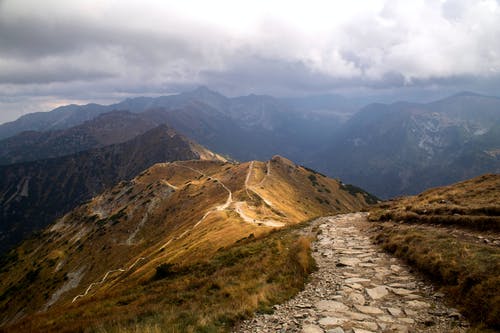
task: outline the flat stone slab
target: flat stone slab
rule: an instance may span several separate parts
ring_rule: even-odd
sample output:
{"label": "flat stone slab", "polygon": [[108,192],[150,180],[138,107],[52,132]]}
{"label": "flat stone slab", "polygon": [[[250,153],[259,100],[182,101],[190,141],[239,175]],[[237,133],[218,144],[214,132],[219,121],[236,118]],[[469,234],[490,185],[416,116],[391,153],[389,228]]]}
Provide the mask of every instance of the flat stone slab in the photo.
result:
{"label": "flat stone slab", "polygon": [[384,312],[380,309],[376,307],[371,306],[367,306],[355,305],[354,307],[359,311],[365,314],[384,314]]}
{"label": "flat stone slab", "polygon": [[376,300],[384,297],[388,295],[389,293],[386,287],[382,286],[380,286],[370,289],[366,289],[367,294],[374,300]]}
{"label": "flat stone slab", "polygon": [[316,308],[321,311],[334,312],[344,312],[349,310],[349,308],[344,304],[340,302],[334,301],[323,300],[316,303]]}
{"label": "flat stone slab", "polygon": [[411,290],[406,289],[402,288],[391,288],[391,291],[397,295],[403,296],[408,295],[413,293],[413,291]]}
{"label": "flat stone slab", "polygon": [[359,259],[353,258],[343,258],[345,259],[340,259],[337,264],[337,266],[351,266],[351,267],[355,266],[361,262]]}
{"label": "flat stone slab", "polygon": [[320,318],[319,323],[320,325],[328,329],[330,328],[334,328],[335,327],[340,326],[348,321],[348,320],[343,318],[329,317],[325,317],[321,319]]}
{"label": "flat stone slab", "polygon": [[354,277],[353,278],[349,278],[345,280],[345,283],[349,284],[352,283],[364,283],[372,281],[370,279]]}
{"label": "flat stone slab", "polygon": [[417,309],[429,308],[430,306],[430,304],[422,301],[412,300],[407,302],[407,305],[412,308]]}
{"label": "flat stone slab", "polygon": [[390,307],[386,309],[388,310],[388,311],[392,316],[397,317],[401,316],[403,314],[401,310],[402,309]]}
{"label": "flat stone slab", "polygon": [[302,328],[301,333],[324,333],[323,329],[320,327],[316,325],[304,325]]}

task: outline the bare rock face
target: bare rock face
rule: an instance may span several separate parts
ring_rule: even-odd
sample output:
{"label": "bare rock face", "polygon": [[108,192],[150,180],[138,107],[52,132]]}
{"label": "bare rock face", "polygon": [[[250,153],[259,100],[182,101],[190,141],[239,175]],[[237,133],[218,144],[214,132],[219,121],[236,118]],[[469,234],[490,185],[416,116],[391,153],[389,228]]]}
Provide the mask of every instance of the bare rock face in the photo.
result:
{"label": "bare rock face", "polygon": [[[260,315],[243,323],[234,331],[239,332],[297,332],[350,333],[391,332],[465,332],[468,326],[461,316],[453,316],[457,311],[446,307],[430,286],[411,273],[405,264],[378,249],[358,227],[364,223],[365,215],[358,213],[317,219],[314,224],[321,230],[315,243],[313,255],[320,269],[313,274],[311,281],[302,292],[285,304],[275,306],[275,312],[271,315]],[[313,306],[304,306],[304,304],[313,304]]]}

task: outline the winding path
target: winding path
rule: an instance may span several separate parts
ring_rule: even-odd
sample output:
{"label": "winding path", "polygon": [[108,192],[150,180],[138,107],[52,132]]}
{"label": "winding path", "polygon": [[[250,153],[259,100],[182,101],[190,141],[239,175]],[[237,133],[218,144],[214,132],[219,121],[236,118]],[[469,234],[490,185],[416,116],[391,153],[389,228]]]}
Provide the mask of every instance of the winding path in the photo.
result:
{"label": "winding path", "polygon": [[313,254],[319,270],[312,274],[311,279],[303,291],[287,302],[276,306],[273,314],[261,314],[240,324],[234,331],[239,333],[262,332],[343,333],[396,332],[465,332],[468,325],[456,310],[448,307],[443,303],[442,294],[434,292],[433,287],[417,276],[402,262],[380,250],[363,231],[367,224],[365,214],[357,213],[317,219],[312,225],[320,230],[317,241],[313,245]]}

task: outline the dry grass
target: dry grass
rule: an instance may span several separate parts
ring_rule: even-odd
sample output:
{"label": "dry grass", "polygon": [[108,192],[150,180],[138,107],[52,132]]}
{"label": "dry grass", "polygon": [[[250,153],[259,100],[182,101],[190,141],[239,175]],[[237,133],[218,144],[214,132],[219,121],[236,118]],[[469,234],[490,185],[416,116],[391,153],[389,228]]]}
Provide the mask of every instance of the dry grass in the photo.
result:
{"label": "dry grass", "polygon": [[417,196],[402,198],[380,204],[370,212],[370,221],[378,222],[376,239],[388,251],[402,258],[435,281],[437,285],[442,287],[451,300],[475,325],[475,330],[491,329],[500,330],[500,247],[479,242],[473,237],[460,237],[449,232],[452,227],[458,230],[457,234],[462,236],[470,233],[488,238],[500,231],[500,205],[498,201],[500,194],[500,175],[485,175],[455,185],[429,190]]}
{"label": "dry grass", "polygon": [[249,237],[240,241],[232,247],[220,250],[210,260],[194,263],[190,265],[168,267],[168,273],[144,282],[140,285],[124,290],[109,291],[103,295],[85,300],[76,305],[51,310],[47,313],[35,315],[15,326],[7,327],[6,331],[24,331],[71,332],[86,331],[109,332],[220,332],[228,331],[237,321],[249,316],[254,312],[272,312],[272,305],[286,300],[299,291],[314,268],[314,263],[310,253],[310,239],[302,236],[294,228],[275,232],[261,238]]}
{"label": "dry grass", "polygon": [[443,230],[435,229],[431,233],[427,227],[399,225],[389,223],[381,224],[377,239],[384,249],[402,258],[432,278],[459,306],[472,322],[496,329],[500,328],[500,280],[500,248],[476,244],[458,240]]}

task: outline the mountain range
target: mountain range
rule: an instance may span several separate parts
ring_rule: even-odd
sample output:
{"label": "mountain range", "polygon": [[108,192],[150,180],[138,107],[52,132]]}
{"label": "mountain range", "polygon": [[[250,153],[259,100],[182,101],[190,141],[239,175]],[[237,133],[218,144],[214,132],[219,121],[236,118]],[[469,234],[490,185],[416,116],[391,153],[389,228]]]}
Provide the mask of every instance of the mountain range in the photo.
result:
{"label": "mountain range", "polygon": [[129,180],[145,169],[158,162],[198,159],[224,159],[172,130],[165,125],[160,125],[125,142],[88,150],[66,156],[0,166],[0,250],[3,252],[29,235],[35,230],[39,230],[71,209],[119,182]]}

